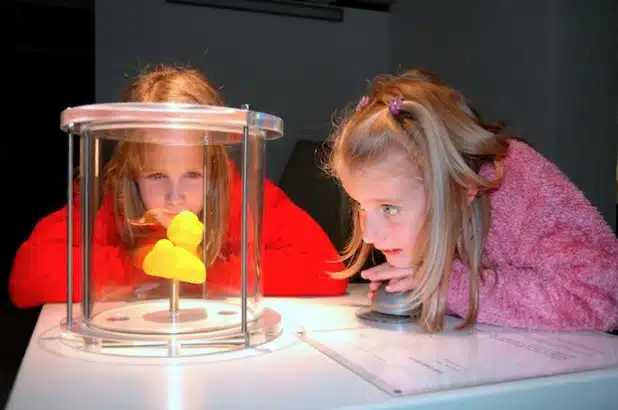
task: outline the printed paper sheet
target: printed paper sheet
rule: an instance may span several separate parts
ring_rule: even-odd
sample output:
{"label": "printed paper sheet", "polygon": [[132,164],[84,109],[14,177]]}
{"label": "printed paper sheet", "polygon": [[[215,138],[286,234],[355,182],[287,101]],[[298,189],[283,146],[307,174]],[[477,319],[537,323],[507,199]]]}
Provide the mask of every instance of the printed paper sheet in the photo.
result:
{"label": "printed paper sheet", "polygon": [[404,331],[387,330],[368,327],[351,328],[339,330],[319,330],[309,331],[301,338],[322,352],[383,390],[395,396],[442,390],[603,368],[618,367],[618,336],[594,332],[572,333],[536,332],[480,326],[475,331],[426,334],[414,330]]}

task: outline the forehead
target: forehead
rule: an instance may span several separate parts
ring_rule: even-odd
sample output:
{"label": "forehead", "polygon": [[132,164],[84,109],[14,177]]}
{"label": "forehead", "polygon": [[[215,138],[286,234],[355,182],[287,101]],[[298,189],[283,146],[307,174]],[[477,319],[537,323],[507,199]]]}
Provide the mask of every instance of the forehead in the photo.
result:
{"label": "forehead", "polygon": [[180,146],[157,144],[146,144],[144,151],[144,168],[190,168],[201,167],[203,163],[203,150],[201,146]]}
{"label": "forehead", "polygon": [[399,158],[394,158],[392,161],[388,160],[367,166],[360,166],[350,169],[351,168],[342,167],[340,174],[342,184],[347,193],[356,201],[365,203],[370,202],[399,202],[403,201],[411,194],[415,192],[422,191],[423,185],[414,165],[409,161]]}

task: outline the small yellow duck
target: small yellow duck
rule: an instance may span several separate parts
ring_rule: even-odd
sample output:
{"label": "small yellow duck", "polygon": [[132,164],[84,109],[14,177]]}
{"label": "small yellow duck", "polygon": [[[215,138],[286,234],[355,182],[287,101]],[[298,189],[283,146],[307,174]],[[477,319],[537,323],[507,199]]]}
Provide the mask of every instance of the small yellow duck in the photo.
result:
{"label": "small yellow duck", "polygon": [[142,265],[144,272],[149,275],[169,279],[174,279],[179,281],[197,284],[205,283],[206,277],[206,269],[204,263],[198,256],[198,247],[202,240],[204,225],[195,214],[190,211],[186,210],[177,214],[172,220],[166,231],[167,239],[160,239],[146,256]]}

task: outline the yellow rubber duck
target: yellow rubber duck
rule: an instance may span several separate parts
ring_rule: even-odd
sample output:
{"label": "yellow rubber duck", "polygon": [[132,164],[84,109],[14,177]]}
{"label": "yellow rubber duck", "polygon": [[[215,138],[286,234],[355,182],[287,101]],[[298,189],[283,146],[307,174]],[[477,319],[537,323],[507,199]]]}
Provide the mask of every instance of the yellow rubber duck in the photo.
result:
{"label": "yellow rubber duck", "polygon": [[171,221],[166,231],[167,237],[174,245],[179,246],[194,254],[198,255],[197,248],[202,241],[203,235],[204,225],[194,213],[185,210],[177,214]]}
{"label": "yellow rubber duck", "polygon": [[144,272],[149,275],[169,279],[174,279],[179,281],[197,284],[205,283],[206,277],[206,269],[204,263],[198,256],[198,247],[202,240],[204,227],[197,216],[190,211],[185,210],[177,214],[172,220],[166,231],[167,239],[160,239],[145,257],[142,266]]}

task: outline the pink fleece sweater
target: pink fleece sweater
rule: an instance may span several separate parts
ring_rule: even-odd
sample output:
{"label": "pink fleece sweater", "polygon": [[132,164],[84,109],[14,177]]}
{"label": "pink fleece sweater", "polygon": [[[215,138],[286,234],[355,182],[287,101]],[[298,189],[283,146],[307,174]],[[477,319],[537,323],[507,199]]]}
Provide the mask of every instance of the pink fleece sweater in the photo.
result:
{"label": "pink fleece sweater", "polygon": [[[486,260],[496,269],[497,282],[490,274],[480,289],[478,322],[513,327],[561,330],[590,329],[609,330],[618,328],[618,239],[609,226],[582,193],[556,166],[526,144],[512,140],[504,165],[505,171],[502,186],[491,194],[492,221],[485,249]],[[457,259],[449,285],[448,310],[464,317],[468,311],[469,297],[467,268]],[[485,176],[494,174],[492,167],[485,167],[480,173]]]}

